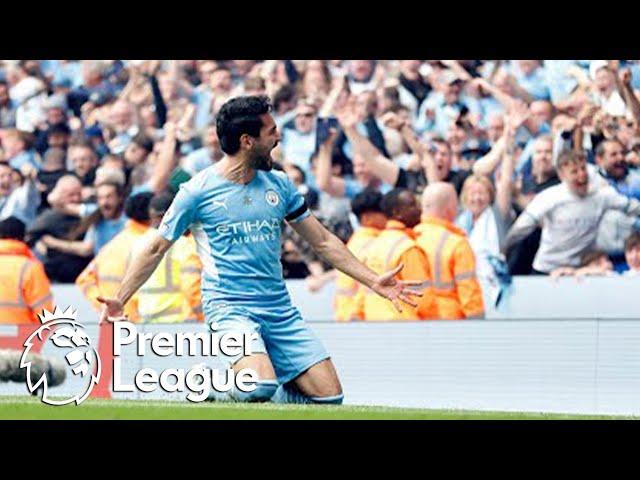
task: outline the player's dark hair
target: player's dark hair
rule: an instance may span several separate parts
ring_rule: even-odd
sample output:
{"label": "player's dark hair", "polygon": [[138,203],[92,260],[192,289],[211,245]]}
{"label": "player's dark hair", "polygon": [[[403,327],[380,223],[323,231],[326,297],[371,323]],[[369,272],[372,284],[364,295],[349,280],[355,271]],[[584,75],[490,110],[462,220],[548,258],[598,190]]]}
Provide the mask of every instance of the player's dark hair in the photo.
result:
{"label": "player's dark hair", "polygon": [[240,138],[243,134],[247,134],[255,138],[259,137],[261,129],[263,125],[260,116],[270,112],[271,108],[270,102],[267,96],[240,96],[227,101],[221,108],[216,118],[216,127],[221,150],[228,155],[234,155],[240,150]]}
{"label": "player's dark hair", "polygon": [[351,208],[356,217],[360,220],[362,214],[369,212],[383,212],[381,205],[383,196],[378,190],[369,187],[364,190],[355,196],[351,203]]}
{"label": "player's dark hair", "polygon": [[11,216],[4,220],[0,221],[0,239],[11,239],[16,240],[23,241],[25,235],[26,229],[25,224],[20,220],[15,217]]}
{"label": "player's dark hair", "polygon": [[383,196],[381,202],[381,208],[383,213],[389,218],[394,218],[394,213],[402,206],[402,202],[400,198],[402,194],[409,191],[405,189],[399,188],[395,188]]}
{"label": "player's dark hair", "polygon": [[150,220],[149,211],[149,206],[150,202],[153,197],[153,193],[149,192],[144,192],[132,196],[127,199],[125,203],[125,213],[127,217],[140,222],[147,222]]}

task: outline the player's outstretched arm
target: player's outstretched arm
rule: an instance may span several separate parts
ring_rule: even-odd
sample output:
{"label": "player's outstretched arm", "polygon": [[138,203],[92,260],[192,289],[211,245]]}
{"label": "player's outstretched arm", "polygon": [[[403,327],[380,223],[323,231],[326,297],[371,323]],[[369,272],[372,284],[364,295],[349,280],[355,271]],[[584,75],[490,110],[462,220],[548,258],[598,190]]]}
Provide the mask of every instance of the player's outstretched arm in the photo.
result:
{"label": "player's outstretched arm", "polygon": [[156,233],[148,241],[133,258],[126,271],[118,292],[114,298],[107,298],[99,297],[96,299],[104,305],[100,318],[100,322],[109,321],[116,321],[124,319],[124,306],[153,273],[167,251],[173,243]]}
{"label": "player's outstretched arm", "polygon": [[403,265],[381,275],[378,275],[357,259],[346,247],[343,242],[330,232],[312,215],[297,223],[291,223],[291,227],[310,244],[315,251],[326,261],[337,269],[361,283],[383,297],[391,301],[397,310],[401,313],[400,301],[412,306],[418,306],[409,296],[422,296],[421,293],[409,289],[409,287],[421,285],[420,281],[399,281],[394,277],[402,270]]}

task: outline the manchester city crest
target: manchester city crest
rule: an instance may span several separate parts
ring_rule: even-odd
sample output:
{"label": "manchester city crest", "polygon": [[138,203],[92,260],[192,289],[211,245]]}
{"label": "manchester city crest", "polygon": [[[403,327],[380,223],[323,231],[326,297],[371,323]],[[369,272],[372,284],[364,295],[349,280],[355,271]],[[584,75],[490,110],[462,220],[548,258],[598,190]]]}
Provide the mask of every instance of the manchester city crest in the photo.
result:
{"label": "manchester city crest", "polygon": [[280,200],[278,194],[273,190],[268,190],[265,195],[265,198],[268,204],[272,206],[276,206],[278,205]]}

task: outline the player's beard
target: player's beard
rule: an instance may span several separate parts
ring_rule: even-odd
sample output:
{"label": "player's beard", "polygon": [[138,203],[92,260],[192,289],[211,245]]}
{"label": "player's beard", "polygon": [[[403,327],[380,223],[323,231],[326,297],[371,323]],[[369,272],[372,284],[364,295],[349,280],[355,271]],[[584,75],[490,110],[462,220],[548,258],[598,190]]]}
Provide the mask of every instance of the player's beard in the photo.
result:
{"label": "player's beard", "polygon": [[272,170],[273,166],[273,159],[271,158],[270,151],[265,152],[267,153],[256,152],[250,158],[248,163],[251,168],[258,170],[268,171]]}

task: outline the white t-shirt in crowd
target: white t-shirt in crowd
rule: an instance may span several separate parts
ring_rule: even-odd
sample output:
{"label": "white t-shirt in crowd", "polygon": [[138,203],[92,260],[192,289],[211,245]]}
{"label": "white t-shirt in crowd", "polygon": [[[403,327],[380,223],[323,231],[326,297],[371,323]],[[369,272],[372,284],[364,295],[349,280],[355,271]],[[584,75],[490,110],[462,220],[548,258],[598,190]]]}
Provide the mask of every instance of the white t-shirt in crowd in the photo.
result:
{"label": "white t-shirt in crowd", "polygon": [[566,184],[562,183],[540,193],[535,197],[515,223],[510,236],[517,235],[517,230],[526,231],[537,224],[542,226],[540,246],[533,263],[533,269],[544,272],[550,272],[557,267],[566,266],[578,267],[582,255],[594,247],[600,221],[607,210],[618,210],[634,216],[640,215],[640,202],[617,193],[613,187],[591,189],[587,197],[580,197],[571,193]]}

